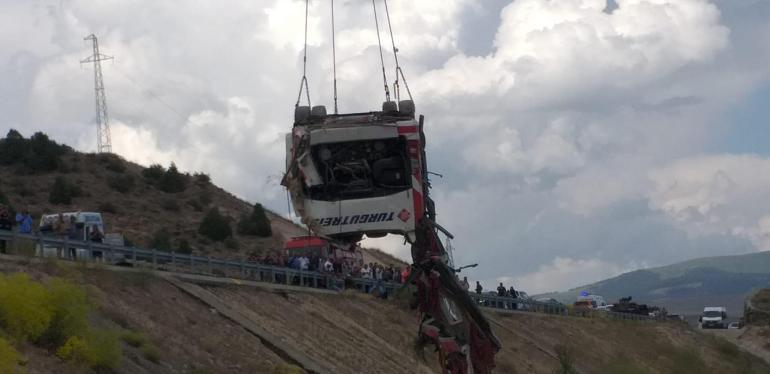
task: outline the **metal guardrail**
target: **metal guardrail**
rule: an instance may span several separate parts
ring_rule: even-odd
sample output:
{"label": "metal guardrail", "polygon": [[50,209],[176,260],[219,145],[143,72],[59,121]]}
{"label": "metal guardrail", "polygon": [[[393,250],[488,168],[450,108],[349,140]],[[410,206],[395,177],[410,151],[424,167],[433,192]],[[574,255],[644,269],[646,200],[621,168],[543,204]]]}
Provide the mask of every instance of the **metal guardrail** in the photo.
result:
{"label": "metal guardrail", "polygon": [[[39,234],[22,234],[11,231],[0,230],[0,240],[15,246],[24,240],[35,244],[35,254],[27,253],[39,257],[55,257],[68,260],[92,262],[102,261],[111,264],[123,264],[139,267],[149,267],[153,269],[192,274],[200,274],[254,281],[277,283],[307,287],[340,290],[351,287],[362,292],[370,293],[376,290],[390,294],[404,286],[400,283],[386,282],[361,278],[343,278],[327,273],[312,271],[303,271],[290,268],[249,262],[243,259],[229,260],[148,249],[113,245],[87,241],[72,240]],[[616,319],[629,320],[655,320],[651,317],[618,312],[589,310],[585,311],[575,311],[561,304],[469,292],[469,297],[480,306],[497,309],[563,315],[590,317],[605,316]]]}

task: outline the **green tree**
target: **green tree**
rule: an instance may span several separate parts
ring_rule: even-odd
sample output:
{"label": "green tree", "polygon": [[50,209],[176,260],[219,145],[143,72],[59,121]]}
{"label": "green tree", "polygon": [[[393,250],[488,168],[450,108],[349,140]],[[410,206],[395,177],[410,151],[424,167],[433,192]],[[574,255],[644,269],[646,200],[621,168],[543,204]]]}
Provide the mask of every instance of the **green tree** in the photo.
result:
{"label": "green tree", "polygon": [[263,237],[268,237],[272,235],[272,232],[269,220],[262,205],[257,202],[254,206],[251,214],[241,216],[238,225],[238,233],[244,235],[251,235]]}
{"label": "green tree", "polygon": [[146,179],[151,182],[156,182],[160,180],[165,173],[164,167],[159,164],[154,164],[149,167],[142,170],[142,176]]}
{"label": "green tree", "polygon": [[177,253],[178,252],[184,254],[190,254],[192,253],[192,249],[190,244],[188,240],[186,239],[181,239],[178,243]]}
{"label": "green tree", "polygon": [[167,251],[171,251],[171,235],[166,228],[161,228],[154,233],[150,243],[150,247],[158,250]]}
{"label": "green tree", "polygon": [[66,152],[66,146],[60,145],[49,139],[47,135],[41,132],[37,132],[30,137],[29,142],[30,153],[25,161],[26,165],[32,173],[44,172],[48,172],[57,170],[61,164],[60,156]]}
{"label": "green tree", "polygon": [[170,193],[176,193],[184,191],[187,187],[187,180],[188,176],[183,174],[179,172],[175,164],[173,162],[163,175],[158,182],[159,189],[165,192]]}
{"label": "green tree", "polygon": [[214,207],[207,212],[199,227],[199,233],[208,238],[215,241],[222,241],[233,234],[227,218],[221,215],[216,207]]}
{"label": "green tree", "polygon": [[0,164],[9,165],[22,161],[26,155],[26,140],[16,129],[10,129],[5,138],[0,139]]}

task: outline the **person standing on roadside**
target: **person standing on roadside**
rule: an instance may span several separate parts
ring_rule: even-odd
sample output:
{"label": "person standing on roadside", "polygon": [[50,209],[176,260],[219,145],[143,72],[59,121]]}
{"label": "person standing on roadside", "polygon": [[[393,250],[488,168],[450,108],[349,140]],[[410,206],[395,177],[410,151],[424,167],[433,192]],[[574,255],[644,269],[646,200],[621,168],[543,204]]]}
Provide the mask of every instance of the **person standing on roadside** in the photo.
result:
{"label": "person standing on roadside", "polygon": [[[67,236],[67,227],[62,212],[58,216],[52,225],[53,231],[56,235],[58,239],[64,240]],[[64,257],[63,247],[59,246],[57,248],[57,257]]]}
{"label": "person standing on roadside", "polygon": [[[0,230],[5,230],[9,231],[12,230],[13,222],[11,218],[11,214],[6,206],[0,204]],[[6,253],[7,242],[4,240],[0,240],[0,253]]]}
{"label": "person standing on roadside", "polygon": [[33,220],[27,209],[23,213],[21,212],[17,213],[15,219],[19,227],[19,233],[24,234],[31,234],[32,230]]}
{"label": "person standing on roadside", "polygon": [[468,291],[470,286],[469,285],[469,281],[468,283],[467,277],[463,277],[463,280],[461,281],[461,285],[464,291],[465,289],[466,293]]}
{"label": "person standing on roadside", "polygon": [[479,281],[477,281],[476,284],[475,290],[478,295],[480,295],[482,294],[483,288]]}
{"label": "person standing on roadside", "polygon": [[[67,225],[67,236],[69,240],[78,240],[83,239],[78,236],[78,230],[75,216],[71,216]],[[69,257],[72,259],[76,259],[77,249],[74,247],[70,246],[69,251]]]}

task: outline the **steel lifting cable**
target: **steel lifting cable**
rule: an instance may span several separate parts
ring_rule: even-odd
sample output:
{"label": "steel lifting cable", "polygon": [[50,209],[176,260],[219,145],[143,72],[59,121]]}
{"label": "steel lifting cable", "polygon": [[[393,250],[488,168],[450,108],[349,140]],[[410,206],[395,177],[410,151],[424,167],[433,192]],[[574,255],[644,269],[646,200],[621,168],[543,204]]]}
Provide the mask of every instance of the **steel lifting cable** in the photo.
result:
{"label": "steel lifting cable", "polygon": [[295,107],[298,107],[301,99],[302,90],[304,85],[307,97],[308,106],[311,106],[308,83],[306,75],[307,57],[307,38],[308,20],[308,16],[309,0],[306,0],[305,14],[304,35],[304,44],[303,67],[303,75],[301,79],[298,96]]}
{"label": "steel lifting cable", "polygon": [[377,13],[376,7],[375,0],[372,0],[372,4],[374,12],[375,23],[376,27],[378,43],[379,47],[379,51],[381,62],[385,93],[386,97],[386,102],[390,102],[390,95],[386,75],[381,43],[379,28]]}
{"label": "steel lifting cable", "polygon": [[334,0],[331,0],[331,14],[332,36],[332,41],[333,63],[333,88],[334,110],[334,114],[338,114],[338,100],[337,89],[336,66],[336,56],[335,33],[334,8]]}
{"label": "steel lifting cable", "polygon": [[396,68],[395,73],[396,77],[394,83],[394,91],[397,101],[400,101],[399,76],[400,75],[404,83],[406,89],[409,96],[410,100],[413,100],[412,96],[405,77],[403,71],[400,66],[397,55],[398,51],[395,45],[392,27],[390,18],[389,14],[389,10],[387,0],[383,0],[385,6],[386,14],[390,36]]}
{"label": "steel lifting cable", "polygon": [[387,22],[391,40],[396,69],[395,71],[394,90],[395,97],[397,102],[400,101],[400,94],[398,82],[399,80],[399,65],[397,53],[398,51],[395,45],[392,29],[391,21],[389,15],[389,9],[387,4],[387,0],[383,0],[385,6]]}

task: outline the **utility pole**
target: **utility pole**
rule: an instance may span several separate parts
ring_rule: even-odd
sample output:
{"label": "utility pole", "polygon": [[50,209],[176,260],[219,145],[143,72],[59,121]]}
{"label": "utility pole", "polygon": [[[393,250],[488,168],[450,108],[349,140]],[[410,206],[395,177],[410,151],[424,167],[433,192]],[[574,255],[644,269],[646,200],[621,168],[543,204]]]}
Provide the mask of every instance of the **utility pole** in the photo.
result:
{"label": "utility pole", "polygon": [[101,61],[110,60],[114,57],[106,55],[100,53],[97,38],[94,33],[84,38],[84,40],[91,40],[93,45],[93,54],[79,62],[84,63],[88,63],[93,62],[94,68],[95,94],[96,119],[97,129],[97,153],[112,153],[109,119],[101,67]]}

